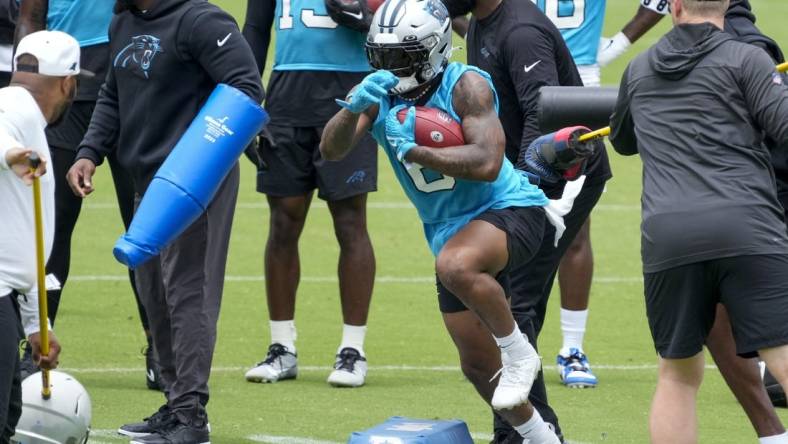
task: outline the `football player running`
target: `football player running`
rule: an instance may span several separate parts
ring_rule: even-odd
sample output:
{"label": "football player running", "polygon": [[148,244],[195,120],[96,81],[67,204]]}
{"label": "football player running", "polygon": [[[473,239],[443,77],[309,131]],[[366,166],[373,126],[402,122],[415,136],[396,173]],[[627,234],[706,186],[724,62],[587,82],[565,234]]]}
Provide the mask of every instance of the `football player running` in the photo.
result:
{"label": "football player running", "polygon": [[[497,114],[498,99],[489,76],[477,68],[448,61],[451,48],[451,25],[447,10],[439,0],[389,0],[376,11],[366,45],[370,65],[378,71],[366,77],[341,104],[343,108],[326,125],[319,148],[324,158],[332,160],[342,159],[362,136],[369,131],[383,148],[403,189],[419,212],[428,242],[435,257],[439,303],[445,324],[459,352],[462,370],[483,398],[532,443],[558,443],[559,439],[527,401],[528,394],[542,364],[533,347],[519,331],[507,303],[506,277],[509,266],[528,262],[540,245],[546,217],[559,226],[562,221],[543,193],[504,157],[505,136]],[[461,124],[466,145],[439,149],[419,146],[415,140],[415,105],[442,109]],[[401,123],[398,112],[408,110]]]}

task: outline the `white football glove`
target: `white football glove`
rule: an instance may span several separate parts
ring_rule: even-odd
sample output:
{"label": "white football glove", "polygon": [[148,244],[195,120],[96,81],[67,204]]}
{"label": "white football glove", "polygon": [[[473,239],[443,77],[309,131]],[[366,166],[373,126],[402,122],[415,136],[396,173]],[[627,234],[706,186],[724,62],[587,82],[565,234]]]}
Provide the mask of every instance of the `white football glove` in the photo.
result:
{"label": "white football glove", "polygon": [[627,51],[631,44],[628,38],[621,31],[611,38],[601,37],[597,55],[597,62],[600,67],[604,67]]}

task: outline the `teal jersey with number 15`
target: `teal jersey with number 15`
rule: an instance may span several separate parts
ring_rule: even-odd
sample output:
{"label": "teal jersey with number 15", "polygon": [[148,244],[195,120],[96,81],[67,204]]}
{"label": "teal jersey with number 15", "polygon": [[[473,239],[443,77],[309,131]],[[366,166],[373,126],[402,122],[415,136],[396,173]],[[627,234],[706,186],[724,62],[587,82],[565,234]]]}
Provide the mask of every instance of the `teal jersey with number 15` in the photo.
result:
{"label": "teal jersey with number 15", "polygon": [[329,17],[323,0],[276,0],[276,16],[275,20],[276,38],[275,64],[273,69],[281,71],[296,70],[338,71],[351,72],[366,72],[371,70],[367,60],[364,48],[365,34],[340,26]]}
{"label": "teal jersey with number 15", "polygon": [[[386,140],[385,121],[390,109],[405,102],[394,96],[384,98],[379,105],[379,112],[371,130],[372,134],[387,155],[397,178],[406,194],[416,208],[423,223],[426,237],[433,254],[437,255],[448,240],[474,218],[487,210],[514,207],[545,206],[549,201],[538,187],[531,184],[525,174],[514,168],[511,162],[504,157],[498,178],[492,182],[457,179],[413,163],[408,167],[398,159],[395,150]],[[464,73],[471,71],[485,78],[495,94],[489,74],[474,67],[452,62],[445,69],[440,85],[427,102],[425,106],[443,110],[456,120],[462,121],[453,109],[452,98],[454,87]],[[499,103],[495,95],[496,112]]]}
{"label": "teal jersey with number 15", "polygon": [[577,65],[592,65],[597,63],[597,52],[604,22],[606,0],[532,0],[538,7],[557,26],[565,40],[574,60]]}

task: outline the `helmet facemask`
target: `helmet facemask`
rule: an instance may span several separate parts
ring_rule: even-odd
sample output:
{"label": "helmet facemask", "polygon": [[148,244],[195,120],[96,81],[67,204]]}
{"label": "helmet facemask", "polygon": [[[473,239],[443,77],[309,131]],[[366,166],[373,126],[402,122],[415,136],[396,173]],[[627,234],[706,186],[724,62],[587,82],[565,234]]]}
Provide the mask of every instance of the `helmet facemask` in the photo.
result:
{"label": "helmet facemask", "polygon": [[398,84],[391,91],[395,94],[403,94],[409,92],[430,81],[438,74],[431,64],[430,59],[433,53],[439,50],[437,46],[441,41],[436,35],[430,35],[420,41],[412,41],[392,44],[367,42],[365,46],[370,65],[377,70],[383,69],[389,71],[400,79]]}

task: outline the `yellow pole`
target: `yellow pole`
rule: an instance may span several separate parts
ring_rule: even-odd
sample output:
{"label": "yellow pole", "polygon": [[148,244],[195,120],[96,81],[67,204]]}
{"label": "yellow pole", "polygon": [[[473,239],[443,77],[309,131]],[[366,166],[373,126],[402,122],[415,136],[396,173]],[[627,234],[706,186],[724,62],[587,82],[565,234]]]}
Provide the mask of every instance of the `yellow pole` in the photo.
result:
{"label": "yellow pole", "polygon": [[[45,253],[43,227],[43,220],[41,200],[41,195],[40,178],[34,175],[33,183],[34,208],[37,266],[37,279],[40,325],[41,354],[46,357],[49,353],[48,312],[47,294],[45,280]],[[42,398],[49,399],[51,395],[48,370],[42,369]],[[29,159],[31,172],[35,173],[41,161],[39,157],[36,153],[32,153]]]}
{"label": "yellow pole", "polygon": [[[611,130],[609,126],[585,134],[579,137],[578,140],[580,142],[584,142],[593,138],[600,137],[604,137],[609,135]],[[784,62],[776,66],[777,71],[782,72],[788,72],[788,62]]]}

